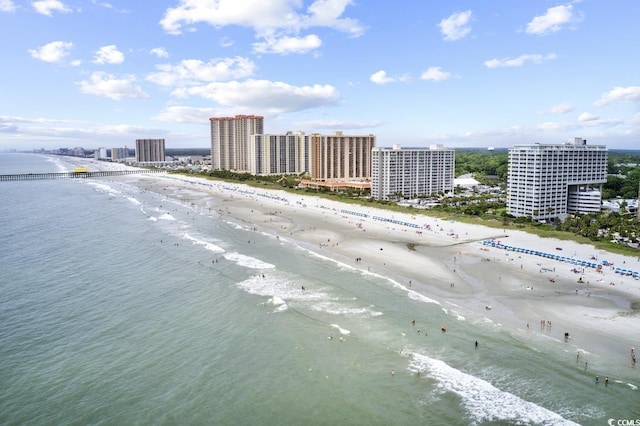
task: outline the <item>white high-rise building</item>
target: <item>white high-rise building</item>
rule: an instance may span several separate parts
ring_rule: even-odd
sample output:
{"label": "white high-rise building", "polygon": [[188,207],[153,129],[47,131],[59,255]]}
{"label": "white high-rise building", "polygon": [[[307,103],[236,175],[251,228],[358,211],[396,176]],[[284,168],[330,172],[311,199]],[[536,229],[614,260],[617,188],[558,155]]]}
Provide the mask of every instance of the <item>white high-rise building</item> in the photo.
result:
{"label": "white high-rise building", "polygon": [[104,147],[99,147],[94,153],[94,158],[97,160],[107,160],[108,158],[107,153],[107,149]]}
{"label": "white high-rise building", "polygon": [[250,137],[255,134],[263,134],[264,119],[262,116],[250,115],[237,115],[234,117],[214,117],[210,118],[211,133],[211,154],[212,170],[230,170],[240,172],[249,172],[248,162],[249,154]]}
{"label": "white high-rise building", "polygon": [[250,136],[250,140],[248,152],[248,173],[255,175],[301,174],[309,171],[309,136],[304,134],[304,132],[289,133],[283,135],[261,134],[255,134]]}
{"label": "white high-rise building", "polygon": [[432,145],[428,148],[402,148],[395,144],[392,148],[384,147],[376,147],[372,149],[372,167],[371,190],[372,198],[380,200],[394,199],[398,197],[411,198],[443,192],[445,193],[453,191],[454,187],[455,153],[453,149],[446,148],[441,145]]}
{"label": "white high-rise building", "polygon": [[598,212],[601,208],[601,192],[602,184],[606,183],[608,151],[605,145],[587,145],[586,140],[576,137],[574,141],[563,144],[528,144],[516,145],[508,150],[507,213],[516,217],[526,216],[539,221],[545,221],[557,218],[564,220],[568,214]]}

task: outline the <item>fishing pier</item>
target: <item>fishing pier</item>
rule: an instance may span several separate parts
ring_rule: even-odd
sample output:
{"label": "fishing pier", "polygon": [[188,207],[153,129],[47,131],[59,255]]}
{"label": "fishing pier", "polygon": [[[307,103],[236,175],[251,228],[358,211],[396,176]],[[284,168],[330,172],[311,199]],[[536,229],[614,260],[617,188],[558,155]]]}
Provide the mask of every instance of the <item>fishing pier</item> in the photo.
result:
{"label": "fishing pier", "polygon": [[73,179],[83,179],[104,177],[141,174],[151,174],[166,173],[166,170],[152,169],[142,169],[110,171],[77,171],[58,173],[37,173],[15,174],[0,174],[0,181],[16,181],[39,180]]}

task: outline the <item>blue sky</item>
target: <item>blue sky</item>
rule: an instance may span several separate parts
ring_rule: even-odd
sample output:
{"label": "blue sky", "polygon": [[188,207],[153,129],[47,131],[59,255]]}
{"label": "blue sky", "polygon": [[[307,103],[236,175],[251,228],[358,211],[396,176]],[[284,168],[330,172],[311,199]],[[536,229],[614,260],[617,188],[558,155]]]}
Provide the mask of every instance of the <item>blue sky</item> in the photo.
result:
{"label": "blue sky", "polygon": [[576,137],[617,149],[640,149],[640,23],[640,1],[463,0],[121,0],[0,0],[0,149],[132,147],[136,138],[165,138],[167,148],[209,147],[209,117],[242,114],[264,115],[266,134],[293,131],[376,135],[378,145],[427,146],[438,142],[448,147],[508,147],[518,143],[560,143]]}

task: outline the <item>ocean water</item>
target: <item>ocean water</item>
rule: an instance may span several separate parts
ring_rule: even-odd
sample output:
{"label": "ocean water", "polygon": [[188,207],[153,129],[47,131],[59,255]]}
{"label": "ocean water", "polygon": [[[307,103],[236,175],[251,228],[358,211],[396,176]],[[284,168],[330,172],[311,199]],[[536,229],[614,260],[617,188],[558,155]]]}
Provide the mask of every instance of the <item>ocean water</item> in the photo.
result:
{"label": "ocean water", "polygon": [[[610,385],[594,385],[593,373],[574,363],[575,354],[552,342],[509,331],[483,318],[465,318],[434,300],[411,291],[384,276],[363,272],[312,252],[284,238],[278,239],[251,230],[251,224],[236,224],[216,216],[216,200],[203,209],[188,202],[188,193],[175,198],[131,185],[128,177],[110,179],[0,182],[0,425],[92,424],[235,425],[555,425],[568,424],[605,425],[610,420],[640,420],[640,370],[622,364],[609,369]],[[32,154],[0,154],[0,174],[73,170],[60,159]],[[440,333],[440,325],[446,323],[449,331]]]}

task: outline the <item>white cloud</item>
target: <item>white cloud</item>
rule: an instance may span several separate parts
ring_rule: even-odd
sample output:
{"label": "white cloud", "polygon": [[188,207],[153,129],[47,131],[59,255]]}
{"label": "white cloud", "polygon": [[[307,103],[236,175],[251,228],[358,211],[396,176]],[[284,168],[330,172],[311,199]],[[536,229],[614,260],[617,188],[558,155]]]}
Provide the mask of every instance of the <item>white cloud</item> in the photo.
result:
{"label": "white cloud", "polygon": [[640,113],[636,113],[632,119],[631,119],[630,123],[635,125],[640,124]]}
{"label": "white cloud", "polygon": [[83,80],[78,84],[82,93],[91,94],[99,96],[104,96],[115,100],[119,100],[127,98],[147,98],[148,96],[139,86],[135,85],[135,77],[131,76],[127,76],[119,79],[112,75],[102,72],[95,72],[91,74],[90,81]]}
{"label": "white cloud", "polygon": [[99,64],[119,64],[124,62],[125,58],[123,53],[119,51],[115,45],[102,46],[98,51],[97,51],[93,62]]}
{"label": "white cloud", "polygon": [[32,49],[28,50],[32,57],[48,63],[56,63],[61,62],[65,57],[69,55],[70,51],[73,47],[73,42],[54,41],[44,45],[37,49]]}
{"label": "white cloud", "polygon": [[555,132],[560,131],[564,132],[573,131],[579,131],[586,128],[602,127],[606,128],[613,127],[620,125],[622,121],[618,119],[600,119],[599,118],[587,113],[583,113],[578,118],[578,120],[569,122],[545,122],[535,127],[536,129],[544,131],[553,131]]}
{"label": "white cloud", "polygon": [[587,112],[584,112],[578,116],[578,121],[581,122],[593,121],[598,120],[598,117],[594,115]]}
{"label": "white cloud", "polygon": [[18,123],[41,124],[75,124],[82,123],[81,121],[75,120],[52,119],[44,118],[32,118],[16,116],[12,116],[2,115],[0,118],[0,123]]}
{"label": "white cloud", "polygon": [[162,110],[159,114],[152,118],[154,119],[152,120],[169,122],[192,123],[199,123],[197,124],[207,123],[209,118],[218,114],[217,110],[213,108],[200,108],[185,106],[172,106]]}
{"label": "white cloud", "polygon": [[111,3],[107,2],[94,0],[90,0],[92,4],[97,6],[100,7],[111,10],[117,13],[128,13],[130,12],[125,9],[116,9]]}
{"label": "white cloud", "polygon": [[520,56],[516,58],[511,58],[493,59],[485,61],[484,65],[489,68],[506,67],[518,67],[522,66],[529,61],[538,64],[548,60],[552,60],[557,58],[556,54],[552,53],[547,55],[533,54],[525,54]]}
{"label": "white cloud", "polygon": [[563,131],[575,128],[575,124],[574,123],[568,124],[570,123],[549,122],[546,122],[537,126],[537,129],[541,130],[550,131]]}
{"label": "white cloud", "polygon": [[356,36],[362,35],[364,28],[356,19],[342,17],[347,6],[351,4],[353,0],[316,0],[305,10],[301,10],[303,5],[302,1],[292,0],[246,0],[242,1],[232,0],[180,0],[179,5],[173,8],[168,8],[160,22],[163,29],[170,34],[181,34],[183,26],[204,23],[217,27],[236,25],[252,28],[259,38],[282,38],[288,36],[297,37],[300,30],[316,27],[327,27]]}
{"label": "white cloud", "polygon": [[54,11],[64,13],[68,13],[72,11],[59,0],[41,0],[39,1],[32,2],[32,5],[36,12],[47,16],[52,16]]}
{"label": "white cloud", "polygon": [[370,81],[371,81],[376,84],[382,85],[396,81],[394,78],[387,76],[387,75],[386,71],[382,70],[380,70],[370,76]]}
{"label": "white cloud", "polygon": [[567,4],[548,8],[544,15],[534,17],[527,25],[525,33],[539,35],[544,35],[561,30],[562,27],[577,20],[573,14],[573,5]]}
{"label": "white cloud", "polygon": [[471,30],[469,24],[472,14],[471,9],[463,12],[455,13],[444,19],[438,24],[440,30],[444,37],[444,40],[453,41],[464,38]]}
{"label": "white cloud", "polygon": [[425,80],[436,81],[443,81],[448,79],[451,77],[451,73],[443,71],[440,67],[431,67],[424,71],[421,76],[421,79]]}
{"label": "white cloud", "polygon": [[220,105],[244,108],[250,108],[271,113],[298,111],[336,104],[340,98],[339,92],[331,85],[296,86],[281,82],[277,82],[266,80],[255,80],[251,79],[241,82],[234,81],[221,83],[217,82],[202,86],[178,89],[174,90],[172,94],[177,97],[198,96],[215,101]]}
{"label": "white cloud", "polygon": [[299,128],[314,129],[348,130],[351,129],[368,129],[381,126],[383,122],[378,120],[370,121],[359,121],[337,120],[312,120],[308,121],[295,123]]}
{"label": "white cloud", "polygon": [[150,53],[158,57],[159,58],[167,58],[169,57],[169,53],[162,47],[159,47],[151,49],[149,53]]}
{"label": "white cloud", "polygon": [[593,103],[597,106],[603,106],[611,103],[618,102],[631,102],[640,101],[640,86],[629,86],[627,87],[615,87],[611,90],[601,95],[600,99]]}
{"label": "white cloud", "polygon": [[290,37],[286,36],[280,38],[266,37],[264,42],[253,43],[255,53],[275,53],[285,55],[291,53],[304,53],[319,48],[322,43],[321,39],[315,34],[311,34],[304,37]]}
{"label": "white cloud", "polygon": [[11,12],[15,11],[16,7],[14,3],[10,0],[0,0],[0,11],[3,12]]}
{"label": "white cloud", "polygon": [[387,75],[386,71],[380,70],[370,76],[370,81],[376,84],[383,85],[388,83],[397,82],[404,82],[409,80],[409,76],[405,74],[400,76],[391,76]]}
{"label": "white cloud", "polygon": [[558,114],[562,114],[570,112],[574,110],[574,108],[572,105],[565,103],[561,104],[559,104],[554,106],[550,108],[549,112]]}
{"label": "white cloud", "polygon": [[147,80],[162,86],[177,86],[192,85],[204,82],[212,82],[229,80],[250,77],[254,71],[255,65],[250,59],[240,57],[216,59],[205,62],[195,59],[190,59],[184,60],[176,65],[164,64],[155,66],[160,71],[148,75]]}
{"label": "white cloud", "polygon": [[315,27],[329,27],[349,34],[356,37],[362,35],[365,29],[357,20],[350,18],[341,18],[347,6],[353,3],[352,0],[316,0],[307,9],[308,14],[305,17],[302,23],[304,28]]}

